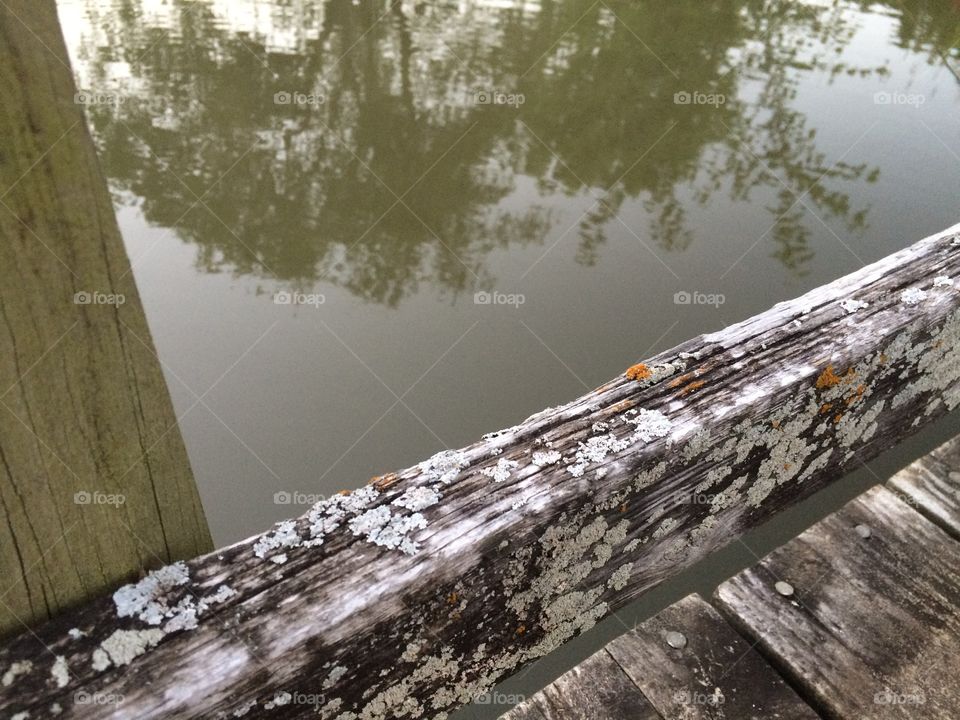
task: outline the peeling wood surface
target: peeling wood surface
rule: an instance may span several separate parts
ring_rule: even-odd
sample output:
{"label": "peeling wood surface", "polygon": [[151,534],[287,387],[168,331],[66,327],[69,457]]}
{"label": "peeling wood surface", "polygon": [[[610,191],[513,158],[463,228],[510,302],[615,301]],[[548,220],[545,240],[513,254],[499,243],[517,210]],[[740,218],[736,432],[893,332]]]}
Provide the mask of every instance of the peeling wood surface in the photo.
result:
{"label": "peeling wood surface", "polygon": [[960,436],[946,443],[893,476],[887,485],[908,504],[960,539]]}
{"label": "peeling wood surface", "polygon": [[[326,501],[294,521],[126,589],[10,642],[0,653],[0,669],[28,660],[34,667],[0,690],[0,713],[45,712],[55,702],[69,718],[317,717],[337,719],[443,718],[528,662],[549,652],[649,589],[830,482],[960,403],[960,290],[948,281],[960,275],[959,225],[805,295],[715,334],[699,337],[644,362],[595,391],[562,407],[551,408],[459,451],[448,451],[345,496]],[[62,687],[50,675],[57,655],[71,668]],[[76,703],[77,691],[117,699],[112,703]]]}
{"label": "peeling wood surface", "polygon": [[[960,703],[960,686],[955,682],[960,672],[960,544],[883,487],[875,487],[763,559],[759,565],[722,584],[715,595],[729,620],[756,643],[766,657],[791,679],[809,701],[831,718],[907,719],[954,720]],[[776,591],[776,582],[788,582],[795,590],[790,597]]]}
{"label": "peeling wood surface", "polygon": [[0,543],[0,636],[16,633],[101,594],[151,568],[209,551],[212,544],[174,412],[120,235],[110,197],[78,102],[53,0],[5,0],[0,3],[0,345]]}
{"label": "peeling wood surface", "polygon": [[661,715],[656,712],[638,688],[627,676],[606,650],[601,650],[533,696],[526,703],[501,717],[505,720],[525,720],[534,716],[529,713],[534,708],[544,720],[574,720],[578,718],[590,718],[594,720],[661,720]]}
{"label": "peeling wood surface", "polygon": [[[606,649],[649,700],[663,718],[682,718],[686,720],[709,720],[734,717],[738,720],[818,720],[818,716],[717,612],[699,596],[691,595],[665,609],[633,631],[609,643]],[[667,633],[680,633],[686,643],[681,648],[672,647],[668,639],[677,644],[678,637]]]}

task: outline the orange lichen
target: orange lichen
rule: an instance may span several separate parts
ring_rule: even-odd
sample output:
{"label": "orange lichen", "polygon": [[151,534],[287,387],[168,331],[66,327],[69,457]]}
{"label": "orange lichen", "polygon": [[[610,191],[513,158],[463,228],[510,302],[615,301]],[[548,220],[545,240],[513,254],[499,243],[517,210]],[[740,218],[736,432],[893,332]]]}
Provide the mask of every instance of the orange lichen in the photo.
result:
{"label": "orange lichen", "polygon": [[864,384],[859,384],[854,393],[846,398],[845,401],[848,406],[861,399],[866,389]]}
{"label": "orange lichen", "polygon": [[771,423],[772,427],[776,429],[779,429],[781,425],[781,421],[779,420],[772,420]]}
{"label": "orange lichen", "polygon": [[834,416],[834,424],[836,424],[840,422],[843,416],[840,412]]}
{"label": "orange lichen", "polygon": [[685,396],[701,388],[705,383],[705,381],[699,380],[689,384],[681,391],[680,395]]}
{"label": "orange lichen", "polygon": [[682,385],[692,378],[692,373],[687,373],[676,378],[668,383],[668,387],[672,388],[676,388]]}
{"label": "orange lichen", "polygon": [[371,478],[368,484],[372,485],[379,491],[384,491],[393,485],[397,483],[399,479],[396,473],[387,473],[387,474]]}
{"label": "orange lichen", "polygon": [[521,635],[525,634],[526,630],[526,629],[525,625],[520,625],[515,631],[517,635]]}
{"label": "orange lichen", "polygon": [[458,594],[455,592],[451,592],[446,601],[449,605],[453,605],[457,604],[458,600]]}
{"label": "orange lichen", "polygon": [[783,468],[783,469],[788,471],[790,470],[792,466],[791,463],[784,463]]}
{"label": "orange lichen", "polygon": [[627,512],[628,507],[628,503],[624,503],[620,506],[619,510],[622,514],[623,513]]}
{"label": "orange lichen", "polygon": [[833,404],[831,403],[826,403],[820,407],[820,414],[827,414],[833,408]]}
{"label": "orange lichen", "polygon": [[841,377],[837,375],[834,371],[833,365],[828,365],[818,378],[815,385],[817,389],[824,389],[838,385],[841,381]]}
{"label": "orange lichen", "polygon": [[646,365],[642,363],[631,366],[626,370],[625,374],[628,379],[639,381],[649,380],[653,374],[652,370]]}
{"label": "orange lichen", "polygon": [[888,361],[888,357],[885,353],[881,353],[879,356],[878,360],[880,364],[884,364]]}

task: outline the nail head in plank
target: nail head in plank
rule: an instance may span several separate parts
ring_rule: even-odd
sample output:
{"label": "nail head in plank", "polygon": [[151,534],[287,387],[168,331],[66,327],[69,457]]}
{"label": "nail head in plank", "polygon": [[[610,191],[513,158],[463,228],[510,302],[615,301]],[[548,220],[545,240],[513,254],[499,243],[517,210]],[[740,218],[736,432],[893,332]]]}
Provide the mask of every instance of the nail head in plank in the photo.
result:
{"label": "nail head in plank", "polygon": [[[885,719],[918,717],[953,720],[960,705],[960,690],[955,681],[960,668],[960,545],[884,487],[875,487],[718,588],[717,599],[723,611],[801,691],[812,703],[830,717]],[[787,577],[796,588],[795,597],[786,602],[774,590],[775,579]],[[873,529],[869,540],[862,539],[854,528],[862,524]]]}
{"label": "nail head in plank", "polygon": [[[796,719],[814,719],[818,717],[744,639],[737,634],[710,605],[697,595],[690,595],[641,624],[636,630],[611,642],[606,648],[663,717],[690,720],[724,717],[743,720]],[[687,639],[685,646],[678,648],[667,640],[675,632]]]}

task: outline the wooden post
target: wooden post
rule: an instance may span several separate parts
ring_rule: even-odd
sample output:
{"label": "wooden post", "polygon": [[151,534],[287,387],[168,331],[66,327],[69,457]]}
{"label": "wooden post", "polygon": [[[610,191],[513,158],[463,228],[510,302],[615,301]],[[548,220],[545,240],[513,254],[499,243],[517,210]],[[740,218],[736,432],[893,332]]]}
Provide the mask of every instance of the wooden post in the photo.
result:
{"label": "wooden post", "polygon": [[0,5],[0,235],[0,579],[0,635],[34,625],[139,574],[143,570],[202,553],[212,546],[180,433],[103,178],[75,88],[53,0],[4,0]]}

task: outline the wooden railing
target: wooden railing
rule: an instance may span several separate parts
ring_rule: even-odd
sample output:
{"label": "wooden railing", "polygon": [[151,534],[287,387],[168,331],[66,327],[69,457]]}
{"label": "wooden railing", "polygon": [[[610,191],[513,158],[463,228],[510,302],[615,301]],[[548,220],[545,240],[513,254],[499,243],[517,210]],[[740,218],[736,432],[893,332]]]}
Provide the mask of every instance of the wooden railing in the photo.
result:
{"label": "wooden railing", "polygon": [[0,652],[0,716],[41,717],[102,718],[317,717],[347,719],[443,717],[532,659],[543,656],[656,585],[960,404],[960,268],[960,225],[721,332],[697,338],[628,369],[624,374],[569,404],[546,410],[461,450],[449,451],[328,501],[258,537],[163,570],[11,641]]}

